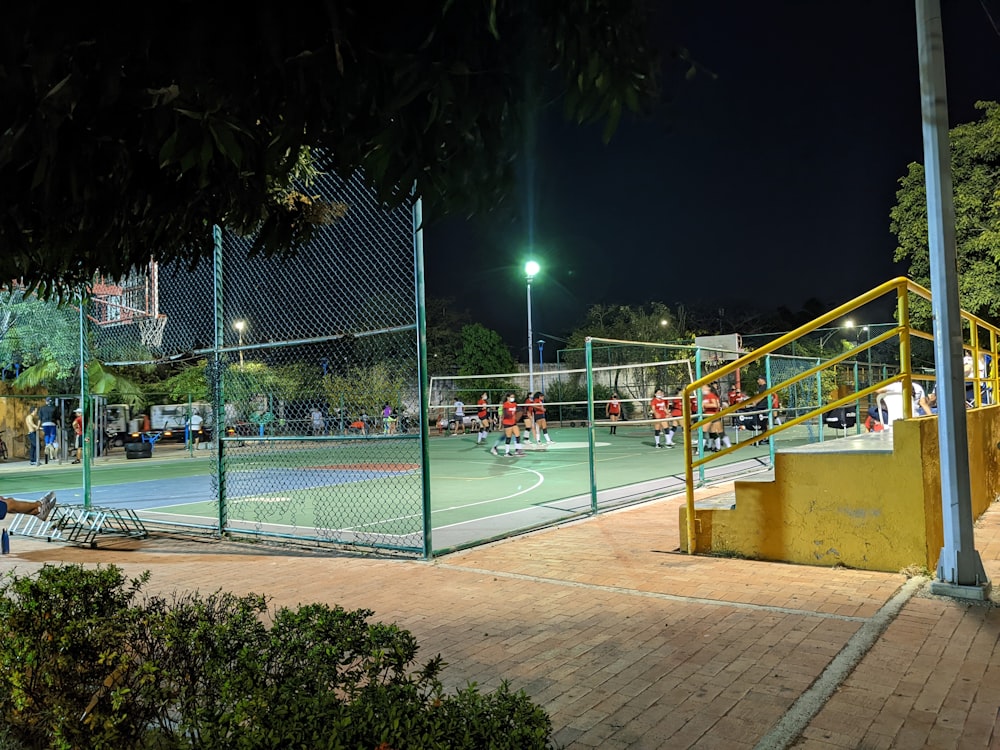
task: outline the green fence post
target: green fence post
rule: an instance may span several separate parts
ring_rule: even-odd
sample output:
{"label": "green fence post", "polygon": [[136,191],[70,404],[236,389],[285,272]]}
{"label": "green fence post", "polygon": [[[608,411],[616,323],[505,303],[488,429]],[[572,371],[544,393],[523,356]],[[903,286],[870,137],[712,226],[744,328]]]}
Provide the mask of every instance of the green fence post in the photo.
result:
{"label": "green fence post", "polygon": [[213,350],[213,360],[215,372],[214,392],[216,416],[216,468],[218,480],[218,512],[219,534],[224,533],[228,523],[226,492],[225,441],[226,414],[225,405],[225,364],[222,351],[224,344],[223,265],[222,229],[217,225],[213,225],[213,274],[215,338]]}
{"label": "green fence post", "polygon": [[79,347],[80,369],[80,406],[84,420],[83,426],[84,430],[77,458],[81,460],[82,474],[83,503],[85,508],[90,508],[92,499],[91,476],[91,464],[89,448],[92,444],[93,427],[94,415],[88,412],[89,379],[89,361],[85,331],[87,296],[83,293],[80,300],[79,309]]}
{"label": "green fence post", "polygon": [[598,494],[596,478],[595,455],[595,438],[594,415],[592,341],[588,336],[585,341],[586,382],[588,405],[588,436],[589,470],[591,489],[591,511],[596,514],[598,507]]}

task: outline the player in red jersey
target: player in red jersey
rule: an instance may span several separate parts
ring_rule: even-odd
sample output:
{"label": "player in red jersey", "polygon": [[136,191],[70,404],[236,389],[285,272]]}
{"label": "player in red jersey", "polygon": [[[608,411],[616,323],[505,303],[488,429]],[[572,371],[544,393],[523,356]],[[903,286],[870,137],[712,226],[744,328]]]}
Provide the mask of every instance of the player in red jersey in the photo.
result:
{"label": "player in red jersey", "polygon": [[650,404],[650,409],[654,422],[653,426],[654,430],[655,448],[661,448],[660,437],[661,431],[668,427],[669,407],[669,403],[662,389],[656,389],[654,396]]}
{"label": "player in red jersey", "polygon": [[[525,455],[519,441],[520,431],[517,423],[523,414],[516,400],[515,394],[508,393],[501,407],[501,424],[505,446],[505,457],[509,457],[511,440],[514,439],[515,455]],[[499,436],[491,451],[492,455],[498,455],[497,448],[501,438]]]}
{"label": "player in red jersey", "polygon": [[[709,449],[716,453],[723,447],[730,447],[731,443],[725,431],[722,419],[715,419],[708,424],[706,431],[708,436]],[[702,412],[704,416],[710,416],[718,413],[721,409],[721,400],[709,384],[702,387],[702,388]]]}
{"label": "player in red jersey", "polygon": [[533,419],[535,434],[535,442],[541,445],[541,438],[544,437],[545,444],[548,445],[553,442],[548,434],[547,428],[546,409],[544,403],[544,395],[540,390],[534,394],[534,415]]}
{"label": "player in red jersey", "polygon": [[477,402],[477,415],[480,425],[477,440],[477,445],[484,443],[486,441],[490,427],[490,422],[488,412],[488,402],[487,395],[484,391]]}
{"label": "player in red jersey", "polygon": [[617,393],[612,393],[611,398],[606,405],[606,415],[612,423],[609,430],[609,434],[616,434],[617,424],[616,424],[619,420],[621,412],[621,406],[618,395]]}

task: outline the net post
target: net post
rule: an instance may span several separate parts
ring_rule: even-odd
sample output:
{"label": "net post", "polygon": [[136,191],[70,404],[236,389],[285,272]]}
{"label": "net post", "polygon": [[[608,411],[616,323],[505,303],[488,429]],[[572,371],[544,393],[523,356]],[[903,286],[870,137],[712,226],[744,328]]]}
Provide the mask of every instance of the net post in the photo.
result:
{"label": "net post", "polygon": [[593,385],[593,372],[592,339],[588,336],[585,340],[585,354],[586,380],[588,407],[588,439],[589,469],[591,488],[591,510],[595,515],[598,510],[598,496],[596,475],[595,454],[594,400]]}

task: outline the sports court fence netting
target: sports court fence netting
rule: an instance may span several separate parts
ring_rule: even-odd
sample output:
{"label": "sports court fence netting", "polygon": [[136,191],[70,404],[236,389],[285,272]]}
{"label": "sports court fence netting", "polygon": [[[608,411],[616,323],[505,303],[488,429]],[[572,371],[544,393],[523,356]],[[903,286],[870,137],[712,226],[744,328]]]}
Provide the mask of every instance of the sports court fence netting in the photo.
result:
{"label": "sports court fence netting", "polygon": [[[264,258],[254,253],[254,240],[216,226],[204,235],[212,260],[195,266],[152,264],[121,279],[98,279],[88,291],[60,305],[14,286],[0,298],[0,362],[5,363],[1,420],[25,469],[23,476],[7,473],[9,492],[35,492],[56,485],[62,504],[133,508],[147,524],[200,533],[250,535],[426,554],[424,445],[420,429],[422,367],[418,342],[421,254],[418,242],[419,203],[383,208],[360,177],[346,181],[325,173],[304,191],[334,198],[343,216],[319,230],[313,242],[286,258]],[[47,397],[58,411],[58,447],[51,454],[39,445],[37,466],[30,466],[31,450],[24,425],[29,408],[44,405]],[[86,444],[77,467],[71,424],[75,407],[85,410]],[[140,387],[154,369],[169,377],[166,392],[152,398]],[[46,393],[29,382],[64,382],[63,393]],[[151,460],[115,460],[150,454]]]}

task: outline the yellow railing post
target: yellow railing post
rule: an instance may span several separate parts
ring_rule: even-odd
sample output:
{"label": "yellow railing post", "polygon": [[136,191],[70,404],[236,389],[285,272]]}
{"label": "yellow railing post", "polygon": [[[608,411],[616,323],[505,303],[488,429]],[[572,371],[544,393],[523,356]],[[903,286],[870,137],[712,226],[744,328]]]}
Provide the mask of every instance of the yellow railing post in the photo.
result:
{"label": "yellow railing post", "polygon": [[694,488],[694,480],[692,454],[692,431],[691,426],[692,418],[689,387],[685,387],[682,391],[682,400],[683,445],[685,460],[685,475],[686,497],[688,553],[692,555],[696,553],[695,529]]}
{"label": "yellow railing post", "polygon": [[903,395],[902,402],[904,418],[908,419],[912,418],[912,392],[911,348],[909,333],[910,328],[909,313],[909,292],[908,285],[901,283],[898,287],[898,313],[901,326],[900,334],[900,366],[902,377],[902,391]]}

